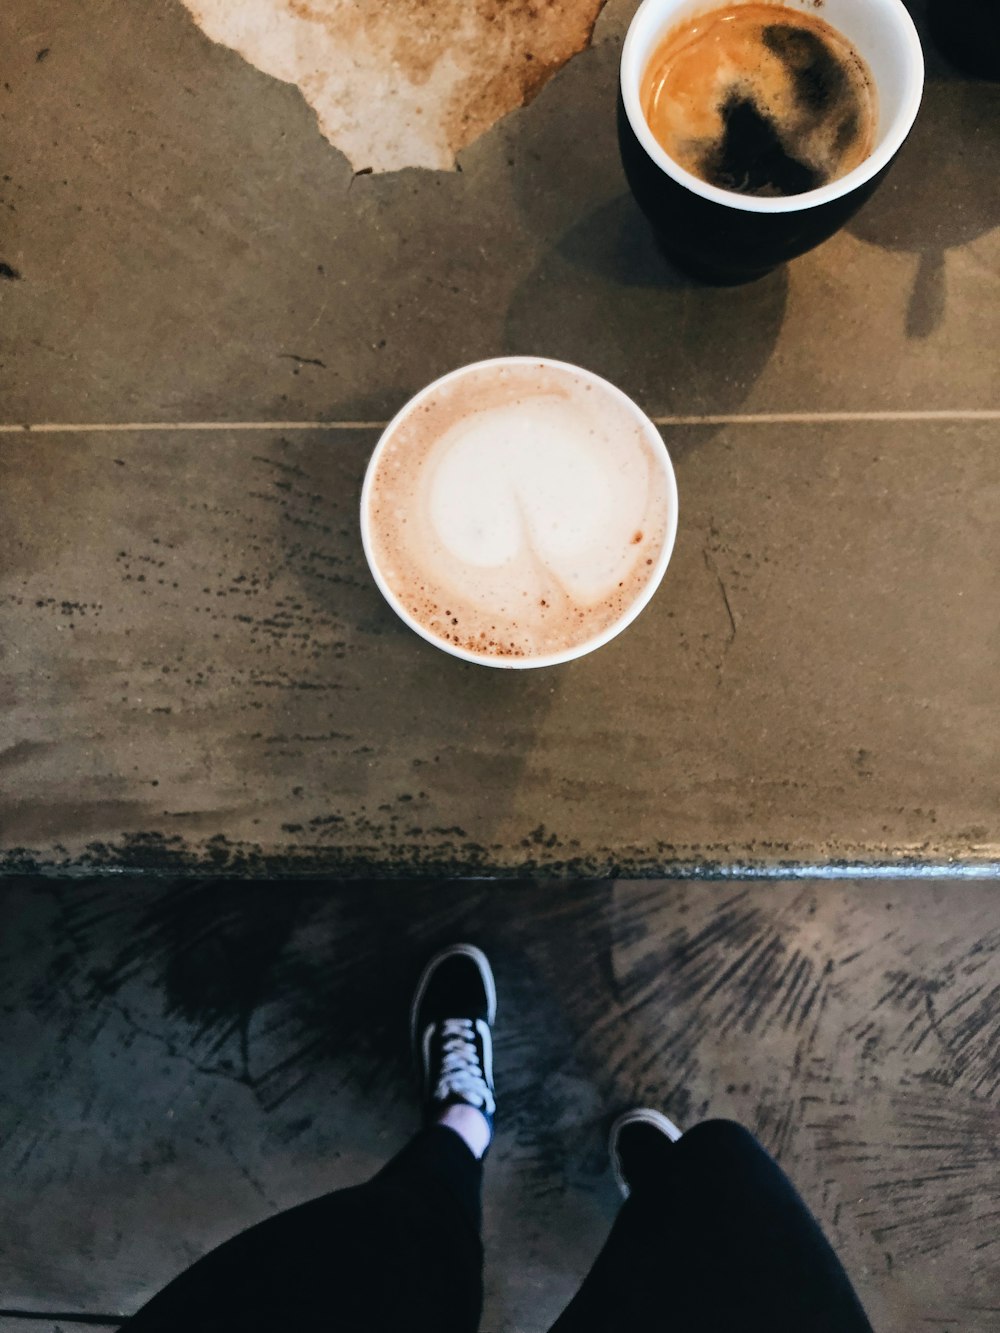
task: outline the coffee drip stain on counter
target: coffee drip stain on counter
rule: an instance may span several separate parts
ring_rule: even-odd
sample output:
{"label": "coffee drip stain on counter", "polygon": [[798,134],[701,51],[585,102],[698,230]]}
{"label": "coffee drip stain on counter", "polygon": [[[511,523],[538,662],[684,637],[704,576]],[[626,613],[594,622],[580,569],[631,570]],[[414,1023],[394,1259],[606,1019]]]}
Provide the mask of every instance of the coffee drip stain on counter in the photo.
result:
{"label": "coffee drip stain on counter", "polygon": [[412,166],[453,170],[457,154],[513,109],[526,105],[571,57],[587,47],[605,0],[551,0],[543,6],[524,0],[394,0],[390,4],[358,6],[346,0],[247,0],[236,6],[229,0],[182,0],[194,19],[210,39],[232,48],[261,71],[297,86],[317,115],[320,131],[348,157],[356,171],[386,172]]}

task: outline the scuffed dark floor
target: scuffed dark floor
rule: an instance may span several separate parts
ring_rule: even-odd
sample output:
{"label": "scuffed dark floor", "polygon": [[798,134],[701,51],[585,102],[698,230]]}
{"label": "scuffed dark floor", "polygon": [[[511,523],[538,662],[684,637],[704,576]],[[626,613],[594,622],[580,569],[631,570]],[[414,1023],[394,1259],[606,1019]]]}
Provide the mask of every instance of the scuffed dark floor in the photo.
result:
{"label": "scuffed dark floor", "polygon": [[158,884],[119,879],[74,883],[11,881],[0,894],[0,1124],[1,1332],[75,1327],[66,1314],[122,1317],[189,1261],[234,1230],[304,1198],[364,1178],[402,1142],[416,1123],[404,1031],[409,989],[426,954],[444,941],[473,937],[491,952],[501,989],[496,1054],[501,1118],[487,1183],[488,1292],[485,1333],[534,1333],[547,1328],[595,1254],[617,1206],[603,1147],[608,1115],[637,1099],[661,1105],[685,1125],[710,1114],[745,1120],[779,1156],[830,1232],[880,1329],[992,1333],[1000,1323],[997,1110],[1000,1081],[1000,942],[991,883],[824,884],[584,883],[576,885],[276,885],[197,881]]}

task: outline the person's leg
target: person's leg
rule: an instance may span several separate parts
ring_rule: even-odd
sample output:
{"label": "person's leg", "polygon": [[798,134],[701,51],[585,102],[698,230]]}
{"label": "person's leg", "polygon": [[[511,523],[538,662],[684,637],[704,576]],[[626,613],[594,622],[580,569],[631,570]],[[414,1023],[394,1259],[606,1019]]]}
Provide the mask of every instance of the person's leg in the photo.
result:
{"label": "person's leg", "polygon": [[372,1181],[304,1203],[243,1232],[210,1253],[170,1283],[128,1322],[129,1333],[269,1333],[286,1327],[300,1333],[315,1329],[394,1333],[401,1327],[471,1333],[477,1326],[481,1301],[482,1248],[477,1227],[482,1166],[459,1136],[443,1126],[423,1129]]}
{"label": "person's leg", "polygon": [[550,1333],[668,1333],[871,1333],[871,1326],[843,1268],[812,1215],[780,1168],[747,1130],[731,1122],[709,1120],[671,1142],[669,1136],[635,1124],[622,1130],[618,1141],[622,1172],[630,1191],[605,1246],[576,1296]]}
{"label": "person's leg", "polygon": [[482,1157],[491,1136],[494,1110],[490,1026],[496,1011],[495,986],[486,958],[468,945],[439,954],[423,973],[414,1001],[412,1025],[422,1076],[426,1128],[368,1183],[315,1199],[257,1225],[219,1247],[173,1281],[128,1322],[129,1333],[272,1333],[283,1328],[330,1333],[397,1333],[402,1328],[422,1333],[475,1333],[482,1301],[482,1245],[479,1237]]}

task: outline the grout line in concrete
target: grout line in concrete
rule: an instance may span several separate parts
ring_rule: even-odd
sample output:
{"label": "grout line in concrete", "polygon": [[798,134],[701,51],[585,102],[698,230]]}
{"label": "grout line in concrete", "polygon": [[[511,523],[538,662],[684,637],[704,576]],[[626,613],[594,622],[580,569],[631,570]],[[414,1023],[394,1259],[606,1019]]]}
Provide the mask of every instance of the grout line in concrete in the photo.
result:
{"label": "grout line in concrete", "polygon": [[22,424],[0,423],[0,434],[47,434],[176,432],[249,431],[299,431],[368,430],[383,429],[389,423],[374,421],[193,421],[187,422],[71,423],[26,423]]}
{"label": "grout line in concrete", "polygon": [[[767,425],[808,425],[880,422],[977,422],[1000,421],[1000,408],[989,409],[896,410],[788,412],[652,416],[653,422],[659,426]],[[386,429],[387,421],[339,420],[296,421],[265,421],[110,422],[96,423],[0,423],[0,434],[47,434],[252,431],[285,431],[289,432],[350,430],[357,431]]]}
{"label": "grout line in concrete", "polygon": [[866,422],[1000,421],[1000,409],[944,410],[831,411],[825,412],[730,414],[691,416],[655,416],[651,418],[656,425],[787,424],[814,424]]}

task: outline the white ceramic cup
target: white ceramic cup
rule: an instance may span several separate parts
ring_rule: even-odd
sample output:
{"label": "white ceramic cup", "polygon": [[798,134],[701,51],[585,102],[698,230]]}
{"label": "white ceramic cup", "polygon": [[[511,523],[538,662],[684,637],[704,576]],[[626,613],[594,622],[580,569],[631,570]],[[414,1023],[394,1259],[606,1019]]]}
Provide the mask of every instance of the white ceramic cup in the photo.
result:
{"label": "white ceramic cup", "polygon": [[[497,668],[521,669],[553,666],[579,658],[604,645],[628,626],[649,602],[662,579],[670,559],[676,535],[678,507],[676,482],[671,461],[658,429],[640,408],[616,386],[587,370],[549,358],[515,356],[490,359],[458,368],[429,384],[404,405],[384,430],[369,461],[361,496],[360,517],[363,548],[373,577],[379,589],[396,614],[415,632],[441,650],[466,661]],[[472,372],[517,365],[532,366],[569,373],[626,406],[652,446],[652,455],[661,469],[666,486],[668,512],[664,542],[650,575],[633,601],[615,622],[585,642],[561,651],[537,656],[505,657],[469,651],[435,635],[403,606],[381,571],[373,546],[370,515],[370,501],[375,475],[381,455],[398,429],[420,406],[444,387]]]}

